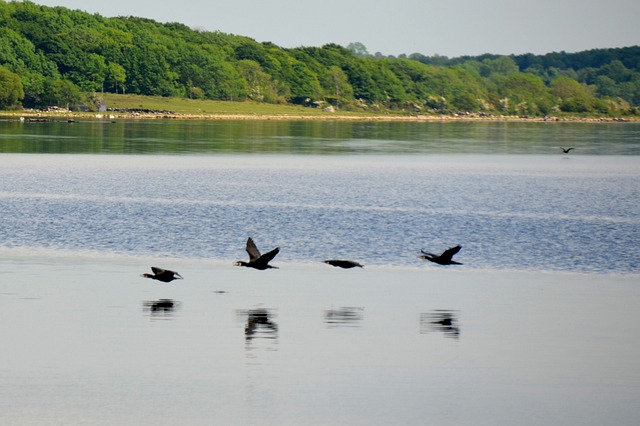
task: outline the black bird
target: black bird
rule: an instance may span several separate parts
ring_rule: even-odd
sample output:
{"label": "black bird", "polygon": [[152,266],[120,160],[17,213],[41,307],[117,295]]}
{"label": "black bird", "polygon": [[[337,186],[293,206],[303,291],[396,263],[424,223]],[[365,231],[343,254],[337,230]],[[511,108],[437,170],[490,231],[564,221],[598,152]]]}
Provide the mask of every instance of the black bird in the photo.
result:
{"label": "black bird", "polygon": [[253,240],[249,237],[246,244],[246,250],[249,255],[249,262],[239,261],[235,262],[234,266],[240,266],[251,267],[259,270],[263,270],[271,268],[278,268],[268,264],[279,252],[279,246],[269,252],[262,255],[255,244]]}
{"label": "black bird", "polygon": [[357,262],[349,260],[325,260],[324,263],[331,265],[335,267],[338,267],[347,269],[357,267],[363,268],[363,265]]}
{"label": "black bird", "polygon": [[568,154],[572,149],[573,151],[574,147],[570,147],[565,149],[566,148],[560,147],[562,149],[563,153]]}
{"label": "black bird", "polygon": [[432,254],[422,250],[420,251],[424,254],[418,257],[441,265],[461,265],[463,264],[452,260],[452,257],[456,254],[461,250],[461,245],[454,246],[456,247],[449,248],[439,255]]}
{"label": "black bird", "polygon": [[164,269],[155,267],[151,267],[154,274],[150,274],[146,273],[141,275],[142,277],[149,278],[161,281],[167,283],[177,279],[183,279],[183,277],[178,273],[174,271]]}

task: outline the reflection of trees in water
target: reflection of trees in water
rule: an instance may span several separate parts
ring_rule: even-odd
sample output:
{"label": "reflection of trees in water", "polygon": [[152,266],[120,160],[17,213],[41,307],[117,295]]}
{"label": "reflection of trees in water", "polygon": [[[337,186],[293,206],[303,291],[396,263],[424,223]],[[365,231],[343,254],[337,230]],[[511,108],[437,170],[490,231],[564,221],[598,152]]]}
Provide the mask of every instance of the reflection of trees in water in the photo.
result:
{"label": "reflection of trees in water", "polygon": [[359,327],[360,323],[363,319],[363,315],[364,307],[342,307],[335,309],[331,309],[324,311],[324,321],[327,326],[332,327]]}
{"label": "reflection of trees in water", "polygon": [[449,310],[436,310],[420,314],[420,334],[426,334],[430,332],[442,332],[447,337],[458,339],[460,335],[460,330],[457,311]]}
{"label": "reflection of trees in water", "polygon": [[175,301],[171,299],[161,299],[154,301],[144,301],[142,304],[144,312],[148,312],[152,318],[172,318],[177,308],[179,307],[180,303]]}

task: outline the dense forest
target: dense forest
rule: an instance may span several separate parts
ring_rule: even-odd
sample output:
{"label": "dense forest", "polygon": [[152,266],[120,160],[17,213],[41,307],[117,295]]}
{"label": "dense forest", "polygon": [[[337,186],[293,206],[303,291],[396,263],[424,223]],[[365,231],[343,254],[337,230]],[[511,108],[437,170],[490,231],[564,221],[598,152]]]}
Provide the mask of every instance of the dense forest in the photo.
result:
{"label": "dense forest", "polygon": [[282,48],[268,42],[260,43],[246,37],[216,32],[198,31],[178,23],[159,23],[148,19],[133,17],[108,18],[60,7],[41,6],[29,1],[7,2],[0,0],[0,109],[63,106],[81,103],[96,106],[102,92],[185,97],[189,98],[299,104],[313,106],[330,106],[339,110],[402,110],[425,113],[468,113],[536,116],[562,114],[594,114],[619,116],[640,114],[640,46],[612,49],[599,49],[576,53],[559,53],[449,58],[441,56],[428,57],[417,53],[392,57],[378,53],[371,55],[360,42],[344,47],[333,44],[317,47]]}

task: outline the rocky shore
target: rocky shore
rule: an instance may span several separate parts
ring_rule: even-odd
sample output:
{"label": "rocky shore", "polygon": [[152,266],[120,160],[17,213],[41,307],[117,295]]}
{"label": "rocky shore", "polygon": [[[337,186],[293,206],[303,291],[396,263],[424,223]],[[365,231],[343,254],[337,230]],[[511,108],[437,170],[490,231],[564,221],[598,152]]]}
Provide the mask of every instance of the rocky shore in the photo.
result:
{"label": "rocky shore", "polygon": [[167,110],[154,110],[139,108],[131,109],[109,109],[104,113],[75,112],[59,109],[51,111],[42,111],[32,110],[0,112],[0,117],[15,118],[29,122],[38,122],[62,120],[73,122],[79,119],[106,119],[110,120],[125,119],[170,119],[193,120],[305,120],[328,121],[403,121],[407,122],[462,121],[498,121],[521,122],[581,122],[590,123],[613,122],[640,122],[640,117],[564,117],[550,116],[542,117],[510,116],[486,114],[466,113],[443,115],[422,115],[418,114],[412,115],[389,114],[367,115],[333,113],[319,114],[290,114],[274,115],[252,114],[190,114],[178,113]]}

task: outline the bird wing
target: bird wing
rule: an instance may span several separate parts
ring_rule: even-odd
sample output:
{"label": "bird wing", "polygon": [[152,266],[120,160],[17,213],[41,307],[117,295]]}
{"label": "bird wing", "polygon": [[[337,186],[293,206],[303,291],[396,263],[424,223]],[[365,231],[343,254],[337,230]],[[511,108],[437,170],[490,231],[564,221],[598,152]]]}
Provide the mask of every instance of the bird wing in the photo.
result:
{"label": "bird wing", "polygon": [[156,267],[151,267],[151,270],[155,273],[153,274],[159,275],[167,271],[164,270],[164,269]]}
{"label": "bird wing", "polygon": [[258,261],[262,264],[268,264],[279,252],[279,247],[276,247],[276,248],[269,252],[259,257]]}
{"label": "bird wing", "polygon": [[452,257],[456,254],[461,250],[461,246],[457,244],[457,246],[450,248],[446,250],[440,255],[440,259],[445,260],[445,259],[451,261]]}
{"label": "bird wing", "polygon": [[421,253],[424,255],[420,257],[420,258],[433,261],[433,259],[435,259],[439,257],[439,256],[433,253],[427,252],[423,250],[421,250]]}
{"label": "bird wing", "polygon": [[250,263],[251,262],[253,262],[260,258],[261,256],[260,252],[252,239],[252,238],[249,237],[246,244],[246,250],[249,256]]}

